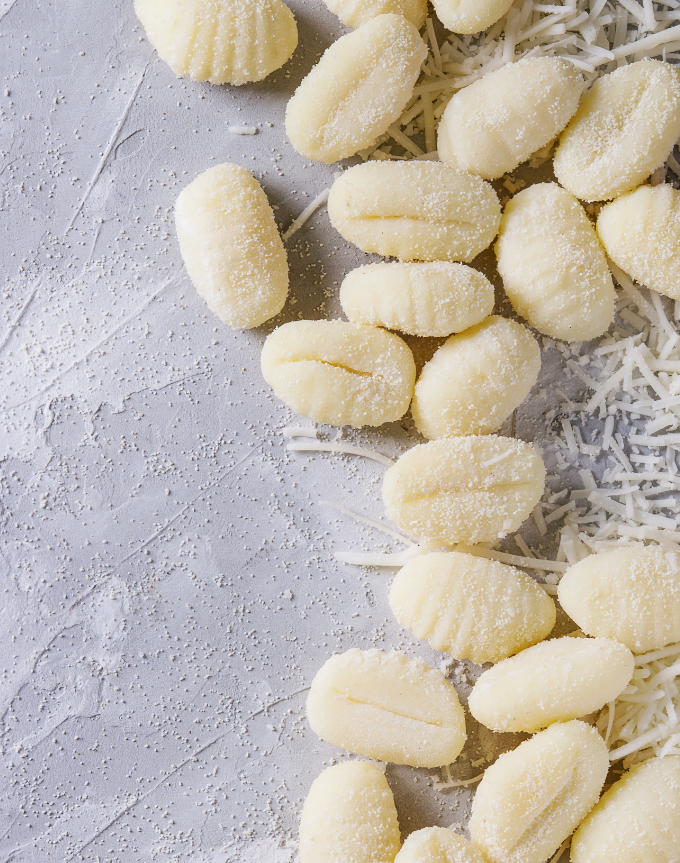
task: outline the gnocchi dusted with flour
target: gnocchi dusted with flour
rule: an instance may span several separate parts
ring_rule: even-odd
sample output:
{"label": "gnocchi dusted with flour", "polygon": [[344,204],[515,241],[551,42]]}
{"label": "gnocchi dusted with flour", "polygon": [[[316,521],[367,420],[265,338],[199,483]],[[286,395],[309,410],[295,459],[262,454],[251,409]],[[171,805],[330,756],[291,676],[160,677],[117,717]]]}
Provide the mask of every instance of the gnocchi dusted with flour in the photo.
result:
{"label": "gnocchi dusted with flour", "polygon": [[312,784],[301,813],[299,850],[301,863],[393,863],[400,846],[400,832],[393,796],[383,773],[374,764],[358,761],[350,761],[326,769]]}
{"label": "gnocchi dusted with flour", "polygon": [[427,49],[415,26],[401,15],[387,14],[377,16],[335,42],[299,86],[287,106],[285,124],[290,142],[299,153],[320,162],[331,163],[350,156],[369,146],[397,120],[411,97],[421,66],[427,55]]}
{"label": "gnocchi dusted with flour", "polygon": [[278,314],[286,301],[289,282],[287,256],[265,193],[250,173],[237,165],[226,163],[214,167],[198,176],[178,197],[175,208],[176,228],[182,257],[191,280],[212,311],[232,327],[246,329],[258,326]]}
{"label": "gnocchi dusted with flour", "polygon": [[403,16],[419,29],[423,26],[427,13],[427,0],[324,0],[327,7],[346,25],[353,28],[359,27],[378,15],[391,13]]}
{"label": "gnocchi dusted with flour", "polygon": [[[501,755],[487,770],[479,786],[472,805],[472,816],[469,826],[472,842],[480,849],[487,863],[546,863],[596,804],[609,769],[608,750],[598,731],[580,720],[554,725],[521,744],[514,750]],[[599,858],[597,863],[619,863],[619,858]]]}
{"label": "gnocchi dusted with flour", "polygon": [[387,654],[377,650],[364,651],[352,649],[327,661],[314,678],[307,701],[307,716],[312,729],[324,740],[353,752],[384,761],[419,767],[435,767],[451,764],[462,751],[466,739],[464,714],[455,689],[447,681],[441,672],[428,666],[421,660],[412,660],[395,651]]}
{"label": "gnocchi dusted with flour", "polygon": [[395,859],[395,863],[485,863],[484,859],[478,849],[463,837],[449,829],[437,827],[432,827],[415,831],[409,835]]}
{"label": "gnocchi dusted with flour", "polygon": [[262,375],[279,398],[299,413],[315,421],[340,426],[374,426],[399,419],[407,410],[412,397],[415,379],[415,365],[411,351],[402,339],[381,329],[337,321],[301,321],[285,324],[277,329],[266,339],[261,356]]}
{"label": "gnocchi dusted with flour", "polygon": [[508,10],[512,4],[512,0],[432,0],[437,16],[447,29],[463,34],[474,34],[486,29],[500,19]]}
{"label": "gnocchi dusted with flour", "polygon": [[540,347],[525,326],[495,315],[461,333],[451,336],[437,351],[423,369],[417,382],[411,408],[414,421],[422,435],[430,439],[471,434],[483,434],[496,431],[527,396],[537,380],[541,365]]}
{"label": "gnocchi dusted with flour", "polygon": [[398,258],[403,261],[470,261],[490,245],[497,233],[500,221],[500,203],[492,186],[475,176],[452,169],[438,162],[411,161],[401,162],[379,162],[371,161],[351,168],[343,173],[332,186],[328,203],[328,210],[331,223],[342,237],[365,251]]}
{"label": "gnocchi dusted with flour", "polygon": [[523,59],[492,72],[457,92],[448,104],[441,118],[438,135],[438,151],[440,159],[449,166],[475,174],[486,179],[495,179],[513,170],[538,150],[550,143],[565,127],[577,109],[583,88],[583,79],[574,65],[560,58],[546,56]]}

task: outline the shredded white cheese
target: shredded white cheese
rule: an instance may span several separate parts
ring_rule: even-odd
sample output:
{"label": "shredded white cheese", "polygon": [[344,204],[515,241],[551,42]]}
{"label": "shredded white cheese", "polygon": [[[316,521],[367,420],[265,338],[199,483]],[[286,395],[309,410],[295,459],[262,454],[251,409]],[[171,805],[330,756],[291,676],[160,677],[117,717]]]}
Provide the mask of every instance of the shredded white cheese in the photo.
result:
{"label": "shredded white cheese", "polygon": [[319,194],[303,211],[293,222],[283,235],[283,240],[286,241],[292,237],[311,217],[316,211],[327,202],[330,193],[330,189],[326,189]]}

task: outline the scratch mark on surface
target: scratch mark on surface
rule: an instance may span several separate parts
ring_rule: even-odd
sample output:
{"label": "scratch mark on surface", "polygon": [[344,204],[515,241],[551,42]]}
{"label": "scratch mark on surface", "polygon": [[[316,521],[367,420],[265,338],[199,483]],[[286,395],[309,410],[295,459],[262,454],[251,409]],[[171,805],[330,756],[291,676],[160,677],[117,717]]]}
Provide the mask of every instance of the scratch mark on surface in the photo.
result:
{"label": "scratch mark on surface", "polygon": [[16,4],[17,0],[12,0],[8,8],[3,11],[0,15],[0,21],[11,11],[15,4]]}
{"label": "scratch mark on surface", "polygon": [[34,285],[33,289],[25,302],[16,318],[9,328],[3,339],[0,343],[0,352],[4,349],[14,331],[21,321],[25,313],[32,302],[37,292],[40,283],[38,280]]}

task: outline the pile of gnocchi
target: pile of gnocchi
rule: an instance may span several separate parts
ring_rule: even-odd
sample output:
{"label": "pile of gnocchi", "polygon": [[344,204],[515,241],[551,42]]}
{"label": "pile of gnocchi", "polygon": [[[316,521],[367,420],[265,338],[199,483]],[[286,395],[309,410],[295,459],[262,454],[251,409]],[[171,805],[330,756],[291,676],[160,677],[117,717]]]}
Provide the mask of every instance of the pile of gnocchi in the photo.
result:
{"label": "pile of gnocchi", "polygon": [[[680,193],[669,185],[646,185],[680,136],[680,73],[668,63],[645,59],[621,66],[586,89],[580,71],[564,57],[525,57],[490,73],[454,94],[440,119],[436,160],[367,161],[344,170],[330,190],[327,213],[339,235],[362,250],[395,260],[361,267],[346,275],[339,296],[347,321],[297,321],[280,326],[264,341],[262,376],[279,398],[304,417],[337,426],[379,426],[410,413],[424,439],[387,470],[382,491],[386,514],[430,551],[411,559],[394,578],[389,602],[398,623],[435,649],[480,664],[491,663],[474,685],[467,707],[476,721],[496,732],[524,732],[534,735],[489,766],[474,797],[468,839],[437,826],[412,833],[402,847],[395,803],[383,771],[368,761],[350,761],[327,769],[313,783],[301,814],[301,863],[546,863],[570,836],[573,863],[672,863],[680,858],[680,756],[650,759],[630,770],[600,797],[610,767],[607,745],[586,717],[616,699],[632,679],[636,655],[680,641],[680,555],[656,546],[623,548],[590,557],[571,567],[559,583],[558,602],[579,627],[578,634],[547,640],[556,622],[556,604],[534,580],[514,567],[462,551],[466,547],[496,542],[520,526],[543,495],[546,468],[531,444],[494,434],[531,391],[540,371],[540,348],[530,329],[566,342],[588,340],[606,332],[614,317],[615,293],[609,261],[654,291],[680,300]],[[429,51],[419,32],[427,15],[426,0],[325,0],[351,31],[329,48],[289,100],[285,126],[291,145],[306,158],[329,163],[355,156],[388,130],[405,109]],[[306,706],[309,725],[322,739],[366,758],[419,767],[440,767],[455,762],[466,742],[466,716],[456,691],[441,672],[398,652],[352,650],[330,658],[313,679]],[[176,207],[177,236],[190,279],[214,313],[233,328],[256,328],[282,311],[289,289],[286,251],[265,193],[248,170],[224,163],[200,175],[179,196]],[[288,60],[297,45],[296,21],[280,0],[136,0],[137,13],[156,49],[177,74],[218,84],[261,80]],[[513,0],[433,0],[436,13],[449,30],[467,35],[488,28],[507,12]],[[556,140],[553,163],[556,182],[535,184],[516,194],[503,209],[492,183]],[[494,286],[469,263],[494,243],[499,273],[512,308],[527,325],[493,314]],[[395,332],[447,338],[419,375],[408,344]],[[594,225],[583,203],[602,202]]]}

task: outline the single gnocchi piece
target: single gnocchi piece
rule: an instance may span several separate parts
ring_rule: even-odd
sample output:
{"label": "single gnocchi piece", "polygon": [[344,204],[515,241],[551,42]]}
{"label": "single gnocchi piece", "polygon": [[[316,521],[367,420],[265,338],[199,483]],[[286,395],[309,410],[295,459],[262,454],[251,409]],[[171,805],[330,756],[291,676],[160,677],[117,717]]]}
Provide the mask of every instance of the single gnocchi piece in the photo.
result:
{"label": "single gnocchi piece", "polygon": [[432,0],[438,18],[446,28],[460,34],[473,34],[478,33],[488,28],[506,14],[512,4],[512,0]]}
{"label": "single gnocchi piece", "polygon": [[246,329],[258,326],[278,314],[286,301],[289,281],[287,256],[265,193],[249,172],[237,165],[226,163],[214,167],[198,176],[178,197],[175,208],[176,228],[182,256],[192,282],[211,310],[226,323],[235,328]]}
{"label": "single gnocchi piece", "polygon": [[438,151],[440,159],[449,166],[475,174],[485,179],[495,179],[512,170],[549,143],[563,130],[577,109],[583,88],[583,78],[573,64],[558,57],[531,57],[505,66],[485,76],[457,92],[449,102],[441,118],[438,135]]}
{"label": "single gnocchi piece", "polygon": [[[501,755],[487,770],[479,786],[472,805],[472,816],[469,826],[472,841],[480,849],[487,863],[546,863],[596,804],[609,769],[608,750],[598,731],[580,720],[554,725],[521,744],[514,750]],[[620,863],[621,857],[599,858],[597,863]]]}
{"label": "single gnocchi piece", "polygon": [[557,722],[563,722],[590,714],[616,698],[630,682],[634,668],[634,659],[630,649],[609,638],[580,638],[567,636],[537,644],[508,659],[503,660],[478,678],[469,697],[468,706],[473,716],[486,727],[499,732],[534,732]]}
{"label": "single gnocchi piece", "polygon": [[507,294],[516,312],[542,333],[569,341],[589,340],[605,332],[611,323],[614,313],[615,291],[604,253],[594,229],[581,205],[572,194],[553,183],[533,185],[514,196],[506,206],[501,222],[499,237],[495,247],[499,271]]}
{"label": "single gnocchi piece", "polygon": [[390,605],[399,623],[427,642],[436,650],[446,652],[457,659],[468,659],[477,664],[500,661],[543,640],[554,628],[556,617],[555,603],[536,582],[520,570],[495,561],[460,552],[432,553],[414,558],[401,569],[393,582],[390,593]]}
{"label": "single gnocchi piece", "polygon": [[383,499],[388,515],[399,527],[420,539],[441,541],[446,544],[494,542],[517,529],[533,509],[543,493],[545,469],[541,458],[532,446],[522,441],[498,436],[467,436],[442,439],[414,447],[406,452],[386,473],[383,485]]}
{"label": "single gnocchi piece", "polygon": [[526,327],[508,319],[494,316],[448,339],[424,367],[417,383],[411,408],[414,421],[422,435],[430,439],[471,434],[483,434],[496,431],[528,395],[538,377],[541,365],[540,347]]}
{"label": "single gnocchi piece", "polygon": [[621,67],[597,80],[585,95],[577,112],[563,134],[554,156],[554,172],[559,182],[580,199],[586,201],[610,200],[637,187],[665,162],[680,134],[680,72],[670,63],[646,59]]}
{"label": "single gnocchi piece", "polygon": [[400,846],[400,832],[393,796],[383,773],[374,764],[358,761],[349,761],[326,769],[312,784],[301,813],[299,850],[301,863],[393,863]]}
{"label": "single gnocchi piece", "polygon": [[646,863],[673,863],[680,858],[680,756],[668,755],[664,757],[653,757],[634,767],[608,790],[576,831],[571,844],[571,860],[575,863]]}
{"label": "single gnocchi piece", "polygon": [[331,163],[353,155],[370,145],[398,119],[410,99],[423,62],[427,56],[427,49],[415,26],[401,15],[387,14],[377,16],[335,42],[299,86],[287,106],[285,124],[290,142],[299,153],[320,162]]}
{"label": "single gnocchi piece", "polygon": [[424,25],[427,12],[427,0],[324,0],[327,7],[346,25],[353,28],[357,28],[379,15],[392,13],[402,15],[418,29]]}
{"label": "single gnocchi piece", "polygon": [[332,186],[328,203],[329,220],[342,237],[365,251],[398,258],[403,261],[470,261],[490,245],[497,233],[500,220],[500,203],[492,186],[479,178],[450,168],[438,162],[413,161],[399,162],[381,162],[371,161],[351,168],[343,173]]}
{"label": "single gnocchi piece", "polygon": [[637,545],[590,556],[571,567],[563,577],[558,588],[558,598],[562,607],[584,632],[591,636],[608,637],[625,644],[634,653],[645,653],[680,641],[680,554],[655,546]]}
{"label": "single gnocchi piece", "polygon": [[657,292],[680,301],[680,193],[670,185],[662,184],[655,187],[643,186],[610,202],[601,210],[597,223],[597,232],[604,247],[611,260],[638,282]]}
{"label": "single gnocchi piece", "polygon": [[356,269],[346,276],[340,289],[340,302],[347,317],[355,323],[384,327],[419,336],[439,337],[462,331],[479,322],[492,312],[494,301],[494,288],[490,281],[480,272],[463,264],[444,262],[420,263],[395,263],[369,264]]}
{"label": "single gnocchi piece", "polygon": [[264,378],[279,398],[299,413],[315,421],[340,426],[376,426],[399,419],[407,410],[413,394],[415,378],[415,364],[410,349],[400,337],[380,329],[338,321],[300,321],[285,324],[274,331],[265,341],[261,358],[261,367]]}
{"label": "single gnocchi piece", "polygon": [[198,81],[208,81],[213,84],[228,84],[240,85],[261,80],[286,63],[297,47],[298,35],[294,15],[281,0],[135,0],[135,11],[157,53],[178,76],[187,76]]}
{"label": "single gnocchi piece", "polygon": [[449,829],[437,827],[433,827],[418,830],[410,834],[395,859],[395,863],[485,863],[484,859],[478,849],[463,837]]}
{"label": "single gnocchi piece", "polygon": [[342,748],[379,760],[419,767],[435,767],[451,764],[462,751],[466,739],[464,714],[455,689],[447,681],[441,672],[428,666],[421,660],[411,660],[396,651],[387,654],[377,650],[364,651],[352,649],[327,661],[314,678],[307,701],[307,716],[312,729],[324,740]]}

